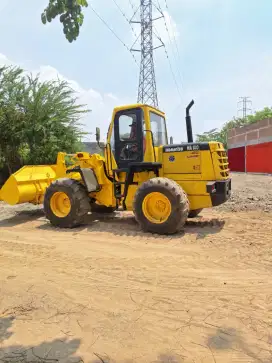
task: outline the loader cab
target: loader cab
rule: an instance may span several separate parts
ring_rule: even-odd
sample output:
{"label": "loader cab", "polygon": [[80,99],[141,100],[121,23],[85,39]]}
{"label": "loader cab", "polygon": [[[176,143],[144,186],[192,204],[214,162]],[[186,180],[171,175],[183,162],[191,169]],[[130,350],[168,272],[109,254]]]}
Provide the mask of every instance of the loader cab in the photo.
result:
{"label": "loader cab", "polygon": [[158,158],[156,149],[160,146],[168,144],[168,141],[164,114],[156,109],[146,105],[134,105],[115,109],[113,115],[112,122],[109,128],[107,144],[110,147],[112,156],[118,169],[128,168],[131,163],[152,162],[156,162]]}

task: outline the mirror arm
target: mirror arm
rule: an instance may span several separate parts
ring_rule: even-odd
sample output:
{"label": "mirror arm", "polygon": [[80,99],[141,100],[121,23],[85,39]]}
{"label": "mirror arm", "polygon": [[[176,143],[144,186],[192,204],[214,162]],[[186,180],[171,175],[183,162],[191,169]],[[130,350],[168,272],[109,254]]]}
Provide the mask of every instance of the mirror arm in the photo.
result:
{"label": "mirror arm", "polygon": [[98,141],[97,140],[97,144],[100,149],[104,149],[104,146],[101,146],[100,142]]}
{"label": "mirror arm", "polygon": [[103,149],[105,148],[102,146],[101,147],[100,140],[100,130],[97,126],[96,130],[96,134],[94,135],[96,135],[96,139],[98,147],[102,150]]}

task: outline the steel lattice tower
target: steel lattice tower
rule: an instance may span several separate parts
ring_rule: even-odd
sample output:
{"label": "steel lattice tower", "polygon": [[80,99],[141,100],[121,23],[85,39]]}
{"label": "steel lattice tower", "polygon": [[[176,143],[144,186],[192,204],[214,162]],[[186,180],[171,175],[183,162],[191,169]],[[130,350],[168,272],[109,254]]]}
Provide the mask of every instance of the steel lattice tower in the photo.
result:
{"label": "steel lattice tower", "polygon": [[[152,6],[152,0],[140,0],[140,22],[132,21],[130,22],[135,23],[141,23],[141,59],[139,80],[138,95],[138,103],[148,104],[155,107],[158,107],[158,101],[155,75],[153,55],[153,29]],[[134,51],[136,49],[131,49]]]}
{"label": "steel lattice tower", "polygon": [[242,108],[239,108],[237,114],[238,112],[238,116],[241,111],[242,111],[243,116],[241,117],[246,118],[248,114],[248,112],[249,110],[252,114],[252,109],[246,106],[249,104],[252,105],[252,100],[251,102],[250,97],[239,97],[240,101],[238,103],[239,106],[242,102]]}

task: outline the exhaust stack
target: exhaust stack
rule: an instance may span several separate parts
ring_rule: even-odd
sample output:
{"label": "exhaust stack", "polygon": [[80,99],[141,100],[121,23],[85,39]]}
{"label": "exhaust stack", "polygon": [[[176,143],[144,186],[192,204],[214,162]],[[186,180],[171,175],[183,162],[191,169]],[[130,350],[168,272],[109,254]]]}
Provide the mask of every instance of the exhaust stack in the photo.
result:
{"label": "exhaust stack", "polygon": [[186,108],[186,123],[187,135],[188,143],[192,143],[193,141],[193,137],[192,126],[190,112],[191,107],[194,105],[194,100],[192,100]]}

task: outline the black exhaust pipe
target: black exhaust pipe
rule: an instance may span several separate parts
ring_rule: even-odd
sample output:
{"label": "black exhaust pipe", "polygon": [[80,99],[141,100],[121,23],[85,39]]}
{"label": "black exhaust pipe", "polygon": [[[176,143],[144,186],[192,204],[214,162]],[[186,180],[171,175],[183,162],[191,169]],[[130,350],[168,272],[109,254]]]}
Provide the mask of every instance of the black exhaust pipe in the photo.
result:
{"label": "black exhaust pipe", "polygon": [[188,143],[193,143],[193,137],[192,126],[190,112],[191,107],[194,105],[194,100],[192,100],[186,108],[186,123],[187,135]]}

